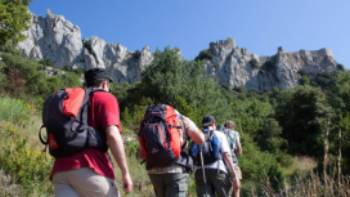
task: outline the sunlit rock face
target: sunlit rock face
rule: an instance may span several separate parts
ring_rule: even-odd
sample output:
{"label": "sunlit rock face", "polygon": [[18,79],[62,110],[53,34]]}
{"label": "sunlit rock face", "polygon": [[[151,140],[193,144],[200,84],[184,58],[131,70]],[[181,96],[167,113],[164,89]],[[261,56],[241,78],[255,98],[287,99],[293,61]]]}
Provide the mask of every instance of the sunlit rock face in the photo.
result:
{"label": "sunlit rock face", "polygon": [[320,73],[336,71],[338,63],[337,64],[330,49],[322,49],[314,51],[309,51],[301,50],[297,52],[284,52],[282,48],[280,47],[275,55],[271,56],[264,56],[260,57],[244,48],[237,47],[233,39],[219,41],[210,43],[208,49],[201,51],[197,58],[199,60],[203,61],[208,74],[218,80],[221,85],[231,89],[243,87],[254,90],[263,91],[270,90],[274,88],[288,88],[297,85],[302,75],[314,76]]}
{"label": "sunlit rock face", "polygon": [[62,16],[55,15],[49,11],[46,17],[32,16],[30,28],[23,34],[27,37],[25,40],[19,43],[18,48],[28,57],[49,60],[55,67],[65,67],[89,69],[97,67],[104,68],[110,71],[115,81],[120,82],[127,82],[132,83],[139,80],[141,73],[147,65],[151,63],[153,59],[153,55],[149,48],[146,47],[140,51],[131,52],[125,47],[119,44],[110,44],[102,39],[96,37],[92,37],[86,40],[82,40],[81,35],[80,28],[67,20]]}
{"label": "sunlit rock face", "polygon": [[23,34],[28,38],[20,43],[19,42],[19,47],[23,52],[26,56],[34,58],[50,60],[54,65],[59,67],[68,66],[80,66],[81,61],[81,57],[83,46],[81,40],[81,35],[79,27],[73,24],[62,16],[58,16],[53,14],[49,11],[46,17],[42,17],[32,16],[30,28]]}
{"label": "sunlit rock face", "polygon": [[[115,81],[132,83],[140,81],[142,71],[144,71],[148,65],[152,63],[154,56],[150,49],[146,47],[141,50],[132,52],[120,44],[111,44],[102,39],[97,37],[93,37],[86,39],[82,39],[80,28],[69,21],[62,16],[56,15],[48,11],[48,15],[44,17],[38,16],[32,16],[31,24],[28,30],[24,34],[27,38],[18,44],[18,48],[28,57],[50,61],[56,67],[60,68],[64,67],[88,69],[97,67],[102,68],[106,68],[111,74]],[[209,48],[200,52],[196,59],[204,62],[204,66],[207,73],[218,81],[221,85],[230,89],[241,88],[262,91],[270,90],[274,88],[288,88],[297,85],[303,74],[310,76],[314,76],[320,73],[331,72],[337,69],[337,64],[330,49],[322,49],[314,51],[308,51],[302,50],[295,52],[286,52],[280,47],[275,55],[271,56],[259,56],[244,48],[238,47],[233,39],[228,39],[210,43]]]}

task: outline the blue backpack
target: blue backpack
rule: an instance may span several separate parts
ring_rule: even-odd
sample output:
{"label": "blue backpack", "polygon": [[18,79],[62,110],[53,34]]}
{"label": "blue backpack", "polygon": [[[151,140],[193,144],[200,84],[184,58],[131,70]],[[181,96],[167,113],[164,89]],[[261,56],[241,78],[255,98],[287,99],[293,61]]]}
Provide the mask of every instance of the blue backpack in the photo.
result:
{"label": "blue backpack", "polygon": [[221,149],[221,142],[219,138],[215,135],[214,136],[214,131],[212,130],[205,129],[204,132],[205,138],[205,142],[202,144],[198,144],[192,143],[190,147],[190,154],[194,161],[195,166],[196,165],[200,165],[201,163],[200,156],[200,152],[202,151],[204,163],[206,165],[211,164],[221,159],[222,150]]}

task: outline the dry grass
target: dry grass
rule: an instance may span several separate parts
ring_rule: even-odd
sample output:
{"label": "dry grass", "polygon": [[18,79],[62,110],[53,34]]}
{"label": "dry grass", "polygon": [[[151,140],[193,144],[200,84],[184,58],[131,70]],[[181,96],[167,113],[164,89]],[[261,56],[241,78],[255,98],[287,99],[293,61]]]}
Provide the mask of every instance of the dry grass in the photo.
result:
{"label": "dry grass", "polygon": [[293,162],[293,166],[297,167],[295,168],[301,171],[308,171],[312,170],[317,166],[317,162],[312,158],[305,156],[298,156],[297,158],[296,156]]}
{"label": "dry grass", "polygon": [[17,185],[18,184],[13,183],[13,181],[10,176],[6,175],[1,169],[0,172],[0,196],[9,196],[7,197],[22,196],[20,195],[24,193],[23,192],[21,186]]}
{"label": "dry grass", "polygon": [[303,173],[307,173],[313,170],[317,167],[317,163],[316,160],[310,157],[304,156],[297,156],[293,158],[293,162],[290,168],[284,169],[284,173],[286,176],[290,176],[296,173],[303,174]]}
{"label": "dry grass", "polygon": [[257,196],[280,197],[350,197],[350,176],[342,176],[339,184],[337,181],[337,177],[333,176],[327,176],[324,178],[318,175],[311,173],[310,175],[302,177],[298,177],[293,180],[292,179],[290,184],[284,184],[284,189],[278,192],[274,191],[269,183],[264,186],[263,191],[259,194],[253,190],[252,196]]}
{"label": "dry grass", "polygon": [[[134,190],[131,194],[125,195],[122,190],[122,186],[120,180],[121,180],[121,176],[120,171],[116,164],[114,162],[114,164],[116,171],[116,177],[118,188],[121,188],[121,192],[122,196],[135,197],[152,197],[154,196],[153,189],[152,185],[149,179],[147,172],[145,168],[145,165],[141,164],[141,161],[136,157],[135,148],[135,138],[134,136],[130,138],[134,139],[129,141],[125,139],[126,143],[125,146],[127,154],[128,154],[127,158],[128,162],[129,170],[131,174],[133,180],[134,186]],[[125,138],[125,136],[122,137]]]}

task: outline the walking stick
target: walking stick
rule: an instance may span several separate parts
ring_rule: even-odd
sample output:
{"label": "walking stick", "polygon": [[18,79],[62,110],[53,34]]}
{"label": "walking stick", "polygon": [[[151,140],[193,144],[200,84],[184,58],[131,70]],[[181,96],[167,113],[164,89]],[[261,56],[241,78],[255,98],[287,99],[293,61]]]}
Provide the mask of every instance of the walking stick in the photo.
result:
{"label": "walking stick", "polygon": [[205,192],[203,197],[210,197],[210,196],[207,190],[208,184],[207,186],[207,181],[205,172],[204,163],[202,148],[201,147],[200,154],[200,159],[202,171],[203,181],[205,186],[204,189],[205,187]]}

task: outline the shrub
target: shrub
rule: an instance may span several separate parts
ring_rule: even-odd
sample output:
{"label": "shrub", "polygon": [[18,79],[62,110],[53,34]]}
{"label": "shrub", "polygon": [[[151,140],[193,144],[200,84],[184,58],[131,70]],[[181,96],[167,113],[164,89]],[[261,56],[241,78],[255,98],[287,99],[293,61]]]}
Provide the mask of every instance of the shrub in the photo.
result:
{"label": "shrub", "polygon": [[33,114],[33,110],[30,105],[25,103],[22,101],[18,99],[13,99],[6,97],[0,97],[0,120],[8,121],[12,122],[16,122],[16,124],[20,126],[24,126],[28,124],[31,116]]}
{"label": "shrub", "polygon": [[14,184],[12,178],[4,173],[1,169],[0,171],[0,196],[23,196],[23,194],[22,187],[16,184]]}
{"label": "shrub", "polygon": [[284,101],[285,103],[277,108],[277,118],[280,124],[283,128],[283,136],[287,139],[289,147],[288,148],[290,152],[295,153],[304,154],[321,157],[323,149],[323,136],[322,132],[327,128],[327,121],[331,119],[331,109],[327,101],[324,93],[319,89],[308,86],[304,86],[293,89],[292,96]]}
{"label": "shrub", "polygon": [[18,42],[24,38],[22,32],[26,30],[30,21],[30,15],[28,9],[29,0],[23,1],[0,1],[0,22],[1,26],[0,31],[0,48],[11,47],[15,47]]}
{"label": "shrub", "polygon": [[80,85],[80,73],[72,71],[64,71],[60,70],[52,74],[48,74],[46,69],[46,65],[42,64],[38,61],[37,61],[22,57],[21,55],[14,53],[4,53],[0,55],[3,59],[3,64],[0,68],[3,74],[0,78],[3,80],[2,86],[3,86],[2,94],[8,94],[15,97],[25,98],[38,104],[42,104],[43,99],[57,90],[65,87],[78,86]]}
{"label": "shrub", "polygon": [[1,122],[0,127],[0,165],[5,172],[13,177],[14,181],[19,184],[23,187],[24,193],[28,194],[47,193],[52,192],[52,191],[48,177],[50,169],[51,163],[51,159],[47,158],[41,151],[33,149],[31,147],[28,143],[28,139],[23,135],[22,128],[17,127],[10,123]]}

